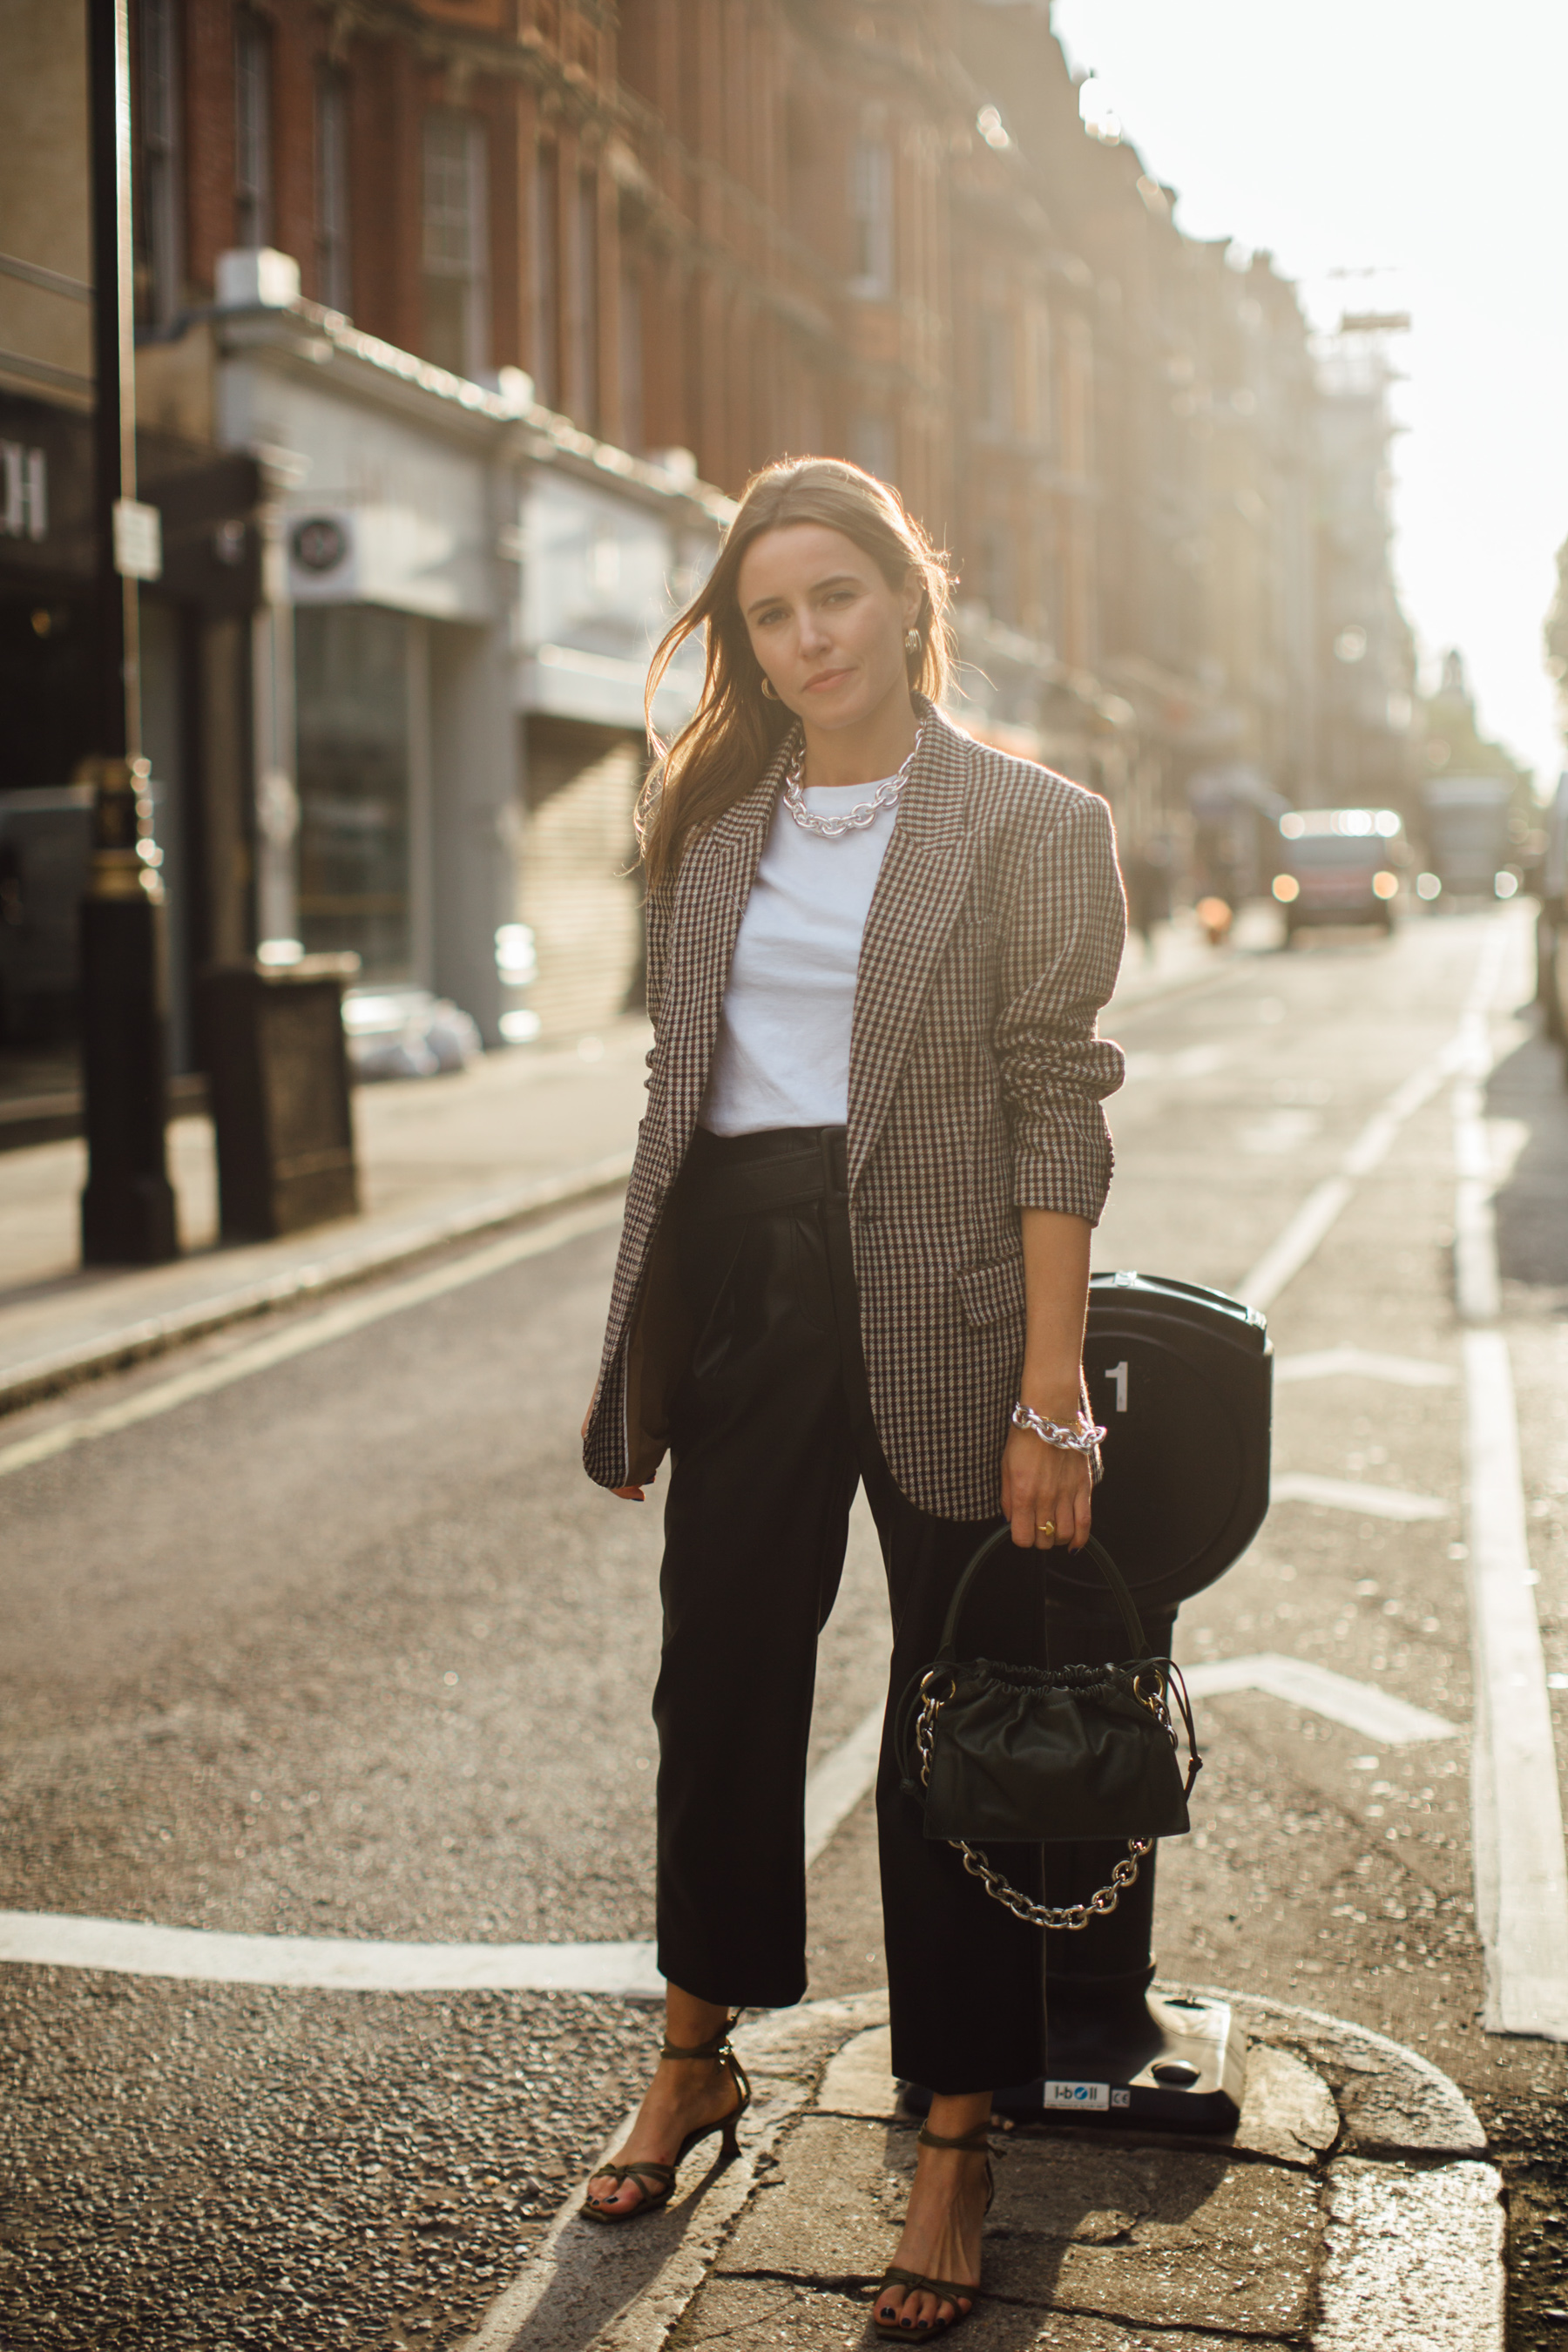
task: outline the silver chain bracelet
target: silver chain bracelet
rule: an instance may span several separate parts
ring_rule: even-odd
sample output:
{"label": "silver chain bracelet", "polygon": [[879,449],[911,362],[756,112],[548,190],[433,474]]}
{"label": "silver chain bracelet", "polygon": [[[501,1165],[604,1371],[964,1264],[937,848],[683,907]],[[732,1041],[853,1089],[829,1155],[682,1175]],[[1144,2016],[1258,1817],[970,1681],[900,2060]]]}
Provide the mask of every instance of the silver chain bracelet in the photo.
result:
{"label": "silver chain bracelet", "polygon": [[1053,1447],[1090,1456],[1107,1435],[1107,1428],[1088,1422],[1070,1428],[1045,1418],[1020,1402],[1015,1405],[1010,1417],[1012,1425],[1030,1432]]}

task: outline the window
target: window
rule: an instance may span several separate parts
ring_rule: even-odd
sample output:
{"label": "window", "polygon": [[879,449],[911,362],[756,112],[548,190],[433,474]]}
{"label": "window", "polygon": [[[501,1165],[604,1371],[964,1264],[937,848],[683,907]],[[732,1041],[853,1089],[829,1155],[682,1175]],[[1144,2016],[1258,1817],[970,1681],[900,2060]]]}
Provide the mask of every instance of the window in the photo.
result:
{"label": "window", "polygon": [[595,428],[599,406],[597,376],[598,234],[598,186],[595,173],[583,171],[577,180],[574,222],[572,302],[570,321],[572,376],[566,394],[577,421],[589,429]]}
{"label": "window", "polygon": [[317,240],[317,284],[319,299],[328,308],[345,313],[351,311],[348,92],[344,77],[333,69],[323,70],[317,83],[316,142]]}
{"label": "window", "polygon": [[892,481],[895,472],[894,430],[891,420],[882,415],[861,415],[852,419],[849,435],[849,452],[852,461],[865,471],[883,480]]}
{"label": "window", "polygon": [[892,167],[890,152],[883,141],[864,138],[856,140],[851,150],[850,187],[851,257],[850,264],[851,292],[866,299],[886,298],[892,292],[893,261],[892,226]]}
{"label": "window", "polygon": [[557,151],[552,144],[542,143],[536,152],[531,224],[531,362],[538,398],[546,407],[558,408],[560,400],[558,320],[559,287],[559,184]]}
{"label": "window", "polygon": [[994,524],[983,531],[980,545],[980,572],[983,600],[994,618],[1010,623],[1016,619],[1016,578],[1014,541],[1010,530]]}
{"label": "window", "polygon": [[620,438],[623,446],[635,452],[643,446],[645,436],[642,364],[643,313],[640,258],[633,252],[624,254],[621,268],[619,299]]}
{"label": "window", "polygon": [[258,248],[268,245],[271,230],[271,59],[268,29],[258,17],[243,9],[236,18],[236,243],[241,248]]}
{"label": "window", "polygon": [[1054,440],[1056,425],[1053,375],[1054,362],[1049,313],[1041,309],[1035,315],[1032,338],[1033,360],[1033,426],[1035,437],[1049,448]]}
{"label": "window", "polygon": [[1010,430],[1014,420],[1013,376],[1014,340],[1010,317],[997,309],[982,311],[977,326],[978,399],[979,421],[999,432]]}
{"label": "window", "polygon": [[488,301],[486,176],[487,151],[483,126],[471,116],[444,110],[426,116],[424,141],[423,242],[426,356],[456,374],[473,376],[488,363]]}
{"label": "window", "polygon": [[141,14],[141,255],[144,313],[158,325],[169,325],[183,307],[183,264],[179,136],[179,68],[175,0],[142,0]]}

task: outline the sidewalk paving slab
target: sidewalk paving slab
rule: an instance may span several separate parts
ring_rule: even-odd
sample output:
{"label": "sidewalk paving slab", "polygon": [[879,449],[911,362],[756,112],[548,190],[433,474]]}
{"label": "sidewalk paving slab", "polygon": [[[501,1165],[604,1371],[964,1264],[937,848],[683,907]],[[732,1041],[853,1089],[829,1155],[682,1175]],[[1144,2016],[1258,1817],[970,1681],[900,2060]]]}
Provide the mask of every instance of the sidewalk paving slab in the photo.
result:
{"label": "sidewalk paving slab", "polygon": [[[963,2327],[973,2352],[1207,2352],[1237,2344],[1337,2352],[1502,2352],[1504,2289],[1501,2183],[1469,2103],[1437,2068],[1387,2038],[1307,2010],[1212,1991],[1231,2003],[1250,2043],[1242,2118],[1233,2135],[1184,2137],[1059,2125],[994,2133],[997,2192],[985,2236],[985,2296]],[[524,2274],[498,2300],[463,2352],[664,2352],[708,2346],[834,2347],[870,2343],[869,2298],[895,2249],[913,2166],[916,2124],[900,2113],[890,2066],[885,1993],[775,2013],[740,2028],[734,2038],[758,2093],[736,2165],[689,2178],[665,2212],[627,2229],[595,2227],[577,2219],[575,2192]]]}
{"label": "sidewalk paving slab", "polygon": [[[79,1140],[40,1144],[0,1154],[0,1413],[16,1410],[247,1318],[309,1301],[626,1181],[643,1101],[647,1022],[629,1016],[599,1035],[555,1049],[520,1048],[488,1056],[460,1075],[361,1087],[353,1098],[364,1213],[358,1218],[276,1241],[225,1249],[216,1244],[216,1174],[211,1126],[204,1118],[180,1118],[170,1124],[170,1161],[185,1255],[165,1266],[83,1269],[78,1262],[77,1215],[86,1155]],[[1234,950],[1213,950],[1191,921],[1160,927],[1152,950],[1133,942],[1105,1020],[1223,977],[1237,952],[1262,955],[1275,943],[1271,917],[1249,909]]]}

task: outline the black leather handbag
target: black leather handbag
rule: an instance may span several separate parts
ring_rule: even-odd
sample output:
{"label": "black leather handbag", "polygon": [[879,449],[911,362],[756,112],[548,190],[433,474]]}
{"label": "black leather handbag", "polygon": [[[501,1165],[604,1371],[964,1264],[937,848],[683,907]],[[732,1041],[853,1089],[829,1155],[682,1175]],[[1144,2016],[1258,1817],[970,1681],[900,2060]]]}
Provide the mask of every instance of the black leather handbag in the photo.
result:
{"label": "black leather handbag", "polygon": [[[1012,1537],[1004,1525],[977,1549],[953,1591],[936,1658],[910,1685],[900,1707],[898,1746],[905,1791],[923,1803],[925,1835],[954,1845],[990,1895],[1031,1925],[1075,1930],[1113,1909],[1156,1839],[1189,1830],[1187,1800],[1200,1766],[1190,1705],[1179,1672],[1169,1659],[1148,1656],[1142,1622],[1121,1572],[1104,1547],[1091,1537],[1079,1559],[1091,1558],[1110,1589],[1131,1645],[1126,1663],[1042,1668],[959,1657],[956,1643],[961,1611],[981,1569]],[[1125,1838],[1129,1853],[1116,1864],[1108,1885],[1084,1902],[1056,1907],[1032,1902],[990,1865],[982,1843],[1040,1843]],[[1185,1733],[1187,1765],[1184,1781],[1173,1704]]]}

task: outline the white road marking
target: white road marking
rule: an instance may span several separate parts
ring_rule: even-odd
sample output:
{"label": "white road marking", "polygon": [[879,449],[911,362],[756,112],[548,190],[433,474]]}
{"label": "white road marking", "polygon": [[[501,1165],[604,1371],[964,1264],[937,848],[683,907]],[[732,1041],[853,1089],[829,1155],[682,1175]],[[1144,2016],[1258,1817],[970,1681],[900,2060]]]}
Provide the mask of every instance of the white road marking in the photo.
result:
{"label": "white road marking", "polygon": [[64,1421],[0,1449],[0,1477],[58,1456],[88,1441],[133,1426],[401,1312],[443,1296],[619,1221],[624,1212],[619,1198],[590,1203],[506,1237],[456,1261],[368,1294],[271,1333],[268,1337],[140,1391],[110,1405]]}
{"label": "white road marking", "polygon": [[[86,1969],[140,1976],[331,1990],[429,1991],[459,1990],[568,1990],[637,1999],[663,1997],[653,1942],[530,1944],[437,1944],[238,1934],[59,1915],[0,1911],[0,1962]],[[806,1861],[813,1864],[876,1779],[883,1715],[880,1704],[809,1775],[805,1794]]]}
{"label": "white road marking", "polygon": [[1230,1058],[1230,1048],[1209,1043],[1167,1053],[1151,1050],[1129,1052],[1125,1056],[1125,1083],[1155,1080],[1188,1081],[1212,1075]]}
{"label": "white road marking", "polygon": [[1349,1177],[1339,1175],[1323,1181],[1314,1189],[1278,1238],[1237,1285],[1236,1295],[1245,1304],[1259,1308],[1268,1307],[1313,1255],[1353,1195],[1354,1187]]}
{"label": "white road marking", "polygon": [[1355,1181],[1373,1171],[1387,1154],[1402,1124],[1437,1093],[1454,1066],[1457,1045],[1451,1045],[1394,1090],[1386,1104],[1370,1118],[1344,1157],[1340,1172],[1317,1185],[1282,1232],[1239,1283],[1235,1295],[1248,1306],[1262,1308],[1271,1304],[1313,1255],[1353,1195]]}
{"label": "white road marking", "polygon": [[0,1960],[192,1980],[342,1990],[425,1991],[472,1990],[574,1990],[641,1998],[662,1994],[651,1942],[552,1945],[420,1944],[322,1937],[243,1935],[62,1916],[0,1912]]}
{"label": "white road marking", "polygon": [[1302,1706],[1388,1747],[1458,1737],[1458,1727],[1430,1712],[1321,1665],[1279,1654],[1261,1654],[1230,1660],[1208,1661],[1182,1668],[1188,1690],[1195,1699],[1254,1690],[1289,1704]]}
{"label": "white road marking", "polygon": [[808,1868],[820,1856],[842,1823],[874,1783],[878,1769],[885,1709],[879,1701],[836,1751],[825,1758],[809,1777],[805,1795],[805,1858]]}
{"label": "white road marking", "polygon": [[1468,1576],[1476,1692],[1471,1783],[1477,1917],[1487,1961],[1486,2030],[1568,2042],[1568,1883],[1556,1751],[1529,1548],[1512,1370],[1505,1335],[1492,1324],[1500,1307],[1490,1154],[1484,1119],[1484,1083],[1494,1058],[1488,1017],[1496,995],[1508,934],[1503,933],[1478,980],[1462,1034],[1463,1062],[1453,1101],[1457,1178],[1456,1296],[1464,1332],[1468,1501]]}
{"label": "white road marking", "polygon": [[1274,1378],[1277,1384],[1327,1379],[1358,1377],[1415,1388],[1455,1385],[1459,1376],[1451,1367],[1436,1362],[1384,1354],[1348,1346],[1275,1360]]}
{"label": "white road marking", "polygon": [[1373,1486],[1306,1473],[1286,1473],[1271,1480],[1271,1502],[1300,1501],[1402,1522],[1435,1519],[1451,1516],[1451,1507],[1439,1498],[1394,1488]]}
{"label": "white road marking", "polygon": [[1283,1156],[1298,1151],[1322,1128],[1320,1114],[1307,1109],[1282,1108],[1239,1128],[1237,1138],[1242,1150],[1254,1156]]}

